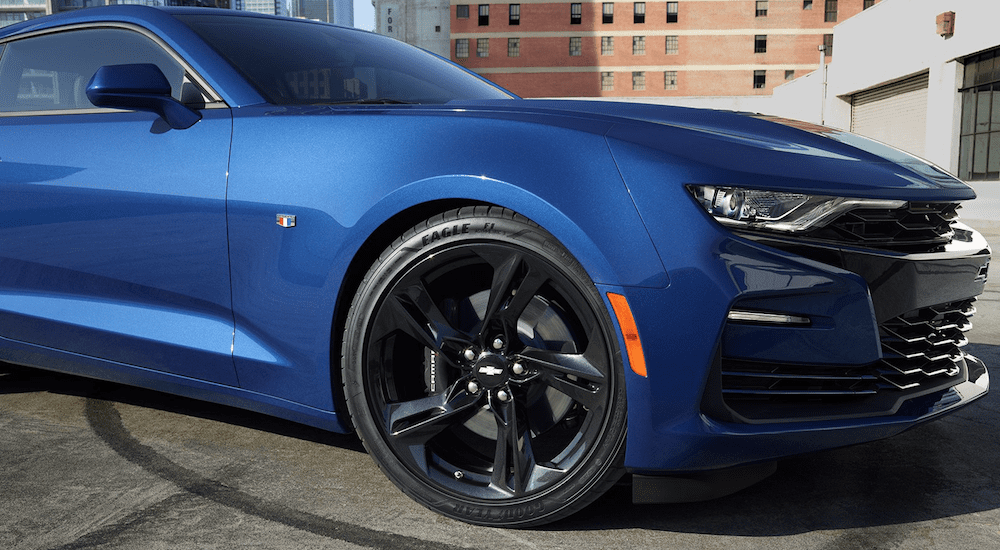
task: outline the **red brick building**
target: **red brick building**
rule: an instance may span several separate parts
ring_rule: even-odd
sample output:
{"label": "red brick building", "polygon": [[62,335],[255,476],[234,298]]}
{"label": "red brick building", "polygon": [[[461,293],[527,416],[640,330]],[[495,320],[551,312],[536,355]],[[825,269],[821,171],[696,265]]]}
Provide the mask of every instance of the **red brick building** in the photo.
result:
{"label": "red brick building", "polygon": [[695,0],[628,2],[533,0],[499,4],[471,4],[466,0],[451,0],[450,38],[452,60],[525,97],[668,96],[769,95],[775,86],[816,69],[821,61],[818,46],[825,44],[832,55],[832,26],[876,4],[877,0]]}

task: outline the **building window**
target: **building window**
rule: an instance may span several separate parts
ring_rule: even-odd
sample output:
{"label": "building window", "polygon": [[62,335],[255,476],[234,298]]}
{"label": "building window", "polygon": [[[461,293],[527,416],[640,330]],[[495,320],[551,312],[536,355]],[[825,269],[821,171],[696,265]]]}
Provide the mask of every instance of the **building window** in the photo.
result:
{"label": "building window", "polygon": [[582,37],[570,37],[569,42],[569,56],[582,56]]}
{"label": "building window", "polygon": [[519,25],[520,21],[520,4],[509,4],[509,25]]}
{"label": "building window", "polygon": [[753,87],[756,89],[761,89],[765,88],[766,84],[766,70],[755,70],[753,77]]}
{"label": "building window", "polygon": [[634,5],[634,24],[640,24],[645,23],[646,6],[644,2],[635,2]]}
{"label": "building window", "polygon": [[478,26],[489,26],[489,4],[482,4],[478,6]]}
{"label": "building window", "polygon": [[666,23],[678,23],[678,2],[667,2],[667,8]]}
{"label": "building window", "polygon": [[632,51],[633,55],[645,55],[646,51],[645,40],[645,36],[634,36],[633,38]]}
{"label": "building window", "polygon": [[571,3],[571,24],[581,24],[582,18],[582,3]]}
{"label": "building window", "polygon": [[614,16],[614,3],[606,2],[602,4],[602,24],[612,24]]}
{"label": "building window", "polygon": [[601,72],[601,87],[602,91],[614,91],[614,72]]}
{"label": "building window", "polygon": [[1000,48],[981,53],[964,60],[964,84],[961,90],[962,102],[962,113],[960,135],[958,176],[965,180],[1000,180],[1000,68],[996,68],[1000,61]]}
{"label": "building window", "polygon": [[614,54],[614,37],[601,37],[601,55],[607,56]]}
{"label": "building window", "polygon": [[489,38],[478,38],[477,41],[477,57],[489,57]]}
{"label": "building window", "polygon": [[766,17],[768,13],[768,0],[756,0],[756,10],[755,17]]}
{"label": "building window", "polygon": [[439,26],[435,26],[435,31],[436,33],[440,33],[441,31],[441,27]]}
{"label": "building window", "polygon": [[465,19],[469,18],[469,5],[456,5],[456,18],[461,19]]}
{"label": "building window", "polygon": [[803,0],[803,10],[811,10],[813,6],[813,0]]}
{"label": "building window", "polygon": [[465,58],[469,57],[469,39],[457,39],[455,43],[455,54],[456,58]]}
{"label": "building window", "polygon": [[785,70],[785,80],[793,80],[795,76],[795,71],[793,70]]}
{"label": "building window", "polygon": [[632,82],[633,84],[632,89],[638,91],[645,90],[645,72],[638,71],[632,73]]}
{"label": "building window", "polygon": [[669,55],[678,54],[679,50],[679,40],[678,36],[665,36],[665,53]]}
{"label": "building window", "polygon": [[673,90],[677,89],[677,71],[664,71],[664,89],[669,90]]}
{"label": "building window", "polygon": [[827,57],[831,57],[833,54],[833,42],[834,34],[823,34],[823,44],[825,48],[825,52]]}
{"label": "building window", "polygon": [[863,10],[865,10],[875,5],[875,0],[864,0],[863,5]]}
{"label": "building window", "polygon": [[507,51],[508,53],[508,57],[519,57],[520,53],[520,38],[508,38],[508,47]]}
{"label": "building window", "polygon": [[825,22],[837,22],[838,0],[825,0]]}
{"label": "building window", "polygon": [[767,49],[767,35],[755,35],[754,44],[754,53],[766,53]]}

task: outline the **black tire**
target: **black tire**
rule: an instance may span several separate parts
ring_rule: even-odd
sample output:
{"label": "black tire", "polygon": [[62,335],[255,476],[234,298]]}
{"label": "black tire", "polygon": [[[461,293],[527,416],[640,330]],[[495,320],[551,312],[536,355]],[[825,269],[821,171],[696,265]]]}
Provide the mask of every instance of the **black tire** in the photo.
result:
{"label": "black tire", "polygon": [[554,237],[530,221],[507,210],[482,206],[462,208],[430,219],[409,230],[384,251],[367,274],[352,303],[343,340],[343,376],[349,409],[358,433],[375,462],[400,489],[425,506],[447,516],[475,524],[524,528],[551,522],[578,511],[606,491],[623,473],[626,409],[624,375],[616,334],[602,298],[582,267]]}

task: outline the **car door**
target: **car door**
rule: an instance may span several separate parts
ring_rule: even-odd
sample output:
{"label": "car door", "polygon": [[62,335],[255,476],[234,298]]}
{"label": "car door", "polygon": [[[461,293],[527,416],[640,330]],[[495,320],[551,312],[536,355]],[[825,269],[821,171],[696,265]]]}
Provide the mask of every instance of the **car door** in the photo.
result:
{"label": "car door", "polygon": [[[232,127],[231,113],[162,41],[136,26],[103,24],[37,33],[0,46],[0,338],[224,384],[238,385],[232,359],[233,330],[225,210],[228,159]],[[95,108],[86,97],[86,85],[100,66],[135,63],[155,63],[169,80],[174,97],[196,105],[203,118],[189,129],[172,129],[158,114]]]}

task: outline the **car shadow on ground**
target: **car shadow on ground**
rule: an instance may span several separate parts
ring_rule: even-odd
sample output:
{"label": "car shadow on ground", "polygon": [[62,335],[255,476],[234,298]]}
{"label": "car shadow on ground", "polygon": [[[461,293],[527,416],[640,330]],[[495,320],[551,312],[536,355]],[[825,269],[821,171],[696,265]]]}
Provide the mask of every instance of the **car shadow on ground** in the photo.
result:
{"label": "car shadow on ground", "polygon": [[322,444],[332,445],[344,449],[365,453],[363,446],[355,434],[339,434],[254,412],[236,408],[119,384],[59,373],[18,366],[0,362],[0,395],[16,393],[46,392],[115,402],[165,411],[229,424]]}
{"label": "car shadow on ground", "polygon": [[[828,530],[876,528],[881,537],[908,530],[913,523],[1000,509],[1000,469],[995,458],[1000,455],[1000,438],[993,437],[995,427],[1000,421],[1000,397],[995,392],[955,414],[888,439],[862,445],[782,460],[775,475],[734,495],[700,503],[652,505],[633,505],[627,479],[575,516],[540,529],[555,531],[578,531],[633,529],[753,537],[769,537]],[[356,436],[336,434],[259,414],[152,391],[0,363],[0,395],[27,392],[48,392],[121,403],[189,415],[363,453],[364,449]],[[1000,345],[972,344],[969,350],[992,365],[1000,365]]]}

